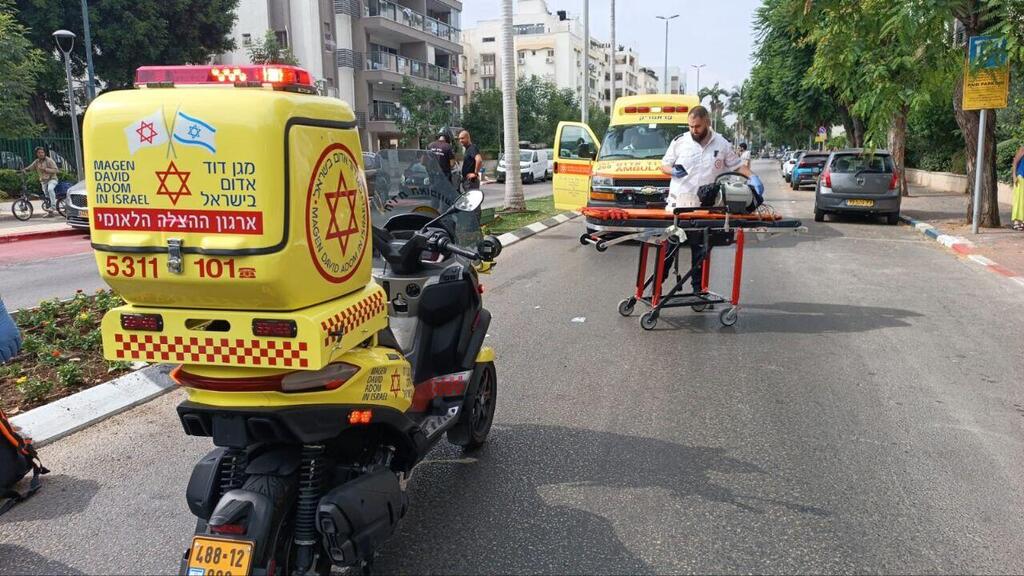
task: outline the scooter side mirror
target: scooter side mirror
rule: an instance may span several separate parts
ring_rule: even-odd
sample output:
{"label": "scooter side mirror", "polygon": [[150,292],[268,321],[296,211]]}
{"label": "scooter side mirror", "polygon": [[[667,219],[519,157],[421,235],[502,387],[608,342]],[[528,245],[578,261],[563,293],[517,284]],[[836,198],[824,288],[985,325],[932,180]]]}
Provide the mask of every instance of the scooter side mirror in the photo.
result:
{"label": "scooter side mirror", "polygon": [[484,198],[482,190],[477,189],[468,191],[457,199],[454,206],[458,211],[469,212],[476,210],[482,203]]}
{"label": "scooter side mirror", "polygon": [[483,261],[491,261],[498,257],[503,249],[500,241],[496,236],[488,235],[478,242],[477,251]]}

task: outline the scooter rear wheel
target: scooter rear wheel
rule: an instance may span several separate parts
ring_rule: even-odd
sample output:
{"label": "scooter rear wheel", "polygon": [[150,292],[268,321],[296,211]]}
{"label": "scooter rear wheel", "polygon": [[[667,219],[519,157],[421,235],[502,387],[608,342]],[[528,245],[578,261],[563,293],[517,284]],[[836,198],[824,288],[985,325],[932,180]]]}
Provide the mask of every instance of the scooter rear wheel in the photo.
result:
{"label": "scooter rear wheel", "polygon": [[447,433],[448,442],[460,446],[466,451],[471,451],[480,447],[485,443],[493,422],[496,407],[497,385],[495,365],[491,362],[487,362],[478,365],[477,369],[474,373],[474,380],[467,391],[459,420]]}

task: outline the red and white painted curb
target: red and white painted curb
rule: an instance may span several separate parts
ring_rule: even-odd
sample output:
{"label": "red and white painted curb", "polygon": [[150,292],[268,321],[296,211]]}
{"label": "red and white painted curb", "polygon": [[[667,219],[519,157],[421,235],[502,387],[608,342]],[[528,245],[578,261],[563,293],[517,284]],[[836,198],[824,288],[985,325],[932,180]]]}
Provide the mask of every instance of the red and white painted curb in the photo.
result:
{"label": "red and white painted curb", "polygon": [[980,254],[976,254],[974,243],[964,238],[945,234],[930,224],[918,221],[902,215],[901,220],[914,228],[919,232],[933,239],[947,248],[990,271],[1010,279],[1020,285],[1024,287],[1024,276],[1017,273]]}

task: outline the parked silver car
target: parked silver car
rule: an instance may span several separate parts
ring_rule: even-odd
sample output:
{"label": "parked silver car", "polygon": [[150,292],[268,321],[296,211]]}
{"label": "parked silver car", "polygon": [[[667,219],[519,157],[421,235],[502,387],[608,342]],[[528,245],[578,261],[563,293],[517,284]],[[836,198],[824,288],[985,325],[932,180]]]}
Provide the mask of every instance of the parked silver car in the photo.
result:
{"label": "parked silver car", "polygon": [[891,154],[885,150],[867,151],[859,148],[833,152],[829,157],[824,171],[818,181],[815,196],[815,221],[822,222],[828,214],[845,213],[855,213],[873,216],[884,216],[889,225],[898,224],[901,204],[898,169],[894,164]]}

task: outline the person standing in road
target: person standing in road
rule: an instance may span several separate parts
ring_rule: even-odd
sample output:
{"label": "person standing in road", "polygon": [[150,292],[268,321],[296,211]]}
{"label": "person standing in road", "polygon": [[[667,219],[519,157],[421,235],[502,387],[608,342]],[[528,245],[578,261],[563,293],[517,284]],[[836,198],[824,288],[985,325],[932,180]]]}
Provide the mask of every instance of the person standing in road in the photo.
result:
{"label": "person standing in road", "polygon": [[2,299],[0,297],[0,364],[6,363],[19,353],[21,346],[21,339],[19,331],[11,316],[7,311]]}
{"label": "person standing in road", "polygon": [[[710,128],[710,114],[705,107],[699,105],[689,111],[688,119],[689,131],[677,137],[669,146],[662,160],[661,172],[673,176],[666,209],[670,214],[676,207],[700,207],[698,191],[701,186],[712,184],[723,173],[735,171],[747,177],[759,199],[763,199],[764,187],[759,177],[750,170],[736,153],[731,143]],[[687,243],[690,247],[693,274],[691,281],[695,293],[702,293],[703,264],[707,248],[703,244],[703,236],[699,231],[687,232]],[[668,270],[676,254],[666,260],[666,277]]]}
{"label": "person standing in road", "polygon": [[35,150],[35,160],[21,171],[24,173],[34,169],[37,173],[42,191],[49,202],[49,206],[47,209],[47,217],[51,217],[55,214],[56,202],[55,191],[58,181],[57,177],[59,170],[53,159],[47,156],[45,148],[38,146]]}
{"label": "person standing in road", "polygon": [[452,146],[452,137],[450,132],[445,128],[438,136],[437,140],[428,145],[428,150],[432,151],[437,157],[441,170],[450,182],[452,179],[452,172],[455,162],[455,157]]}
{"label": "person standing in road", "polygon": [[750,152],[746,143],[739,143],[740,153],[740,158],[742,165],[750,170],[751,166],[752,157]]}
{"label": "person standing in road", "polygon": [[1024,146],[1021,146],[1014,157],[1011,181],[1014,183],[1014,190],[1011,219],[1012,219],[1012,228],[1017,231],[1024,231]]}
{"label": "person standing in road", "polygon": [[470,133],[464,129],[459,136],[459,140],[465,151],[461,171],[464,190],[480,189],[480,174],[483,163],[483,159],[478,147],[473,143]]}

